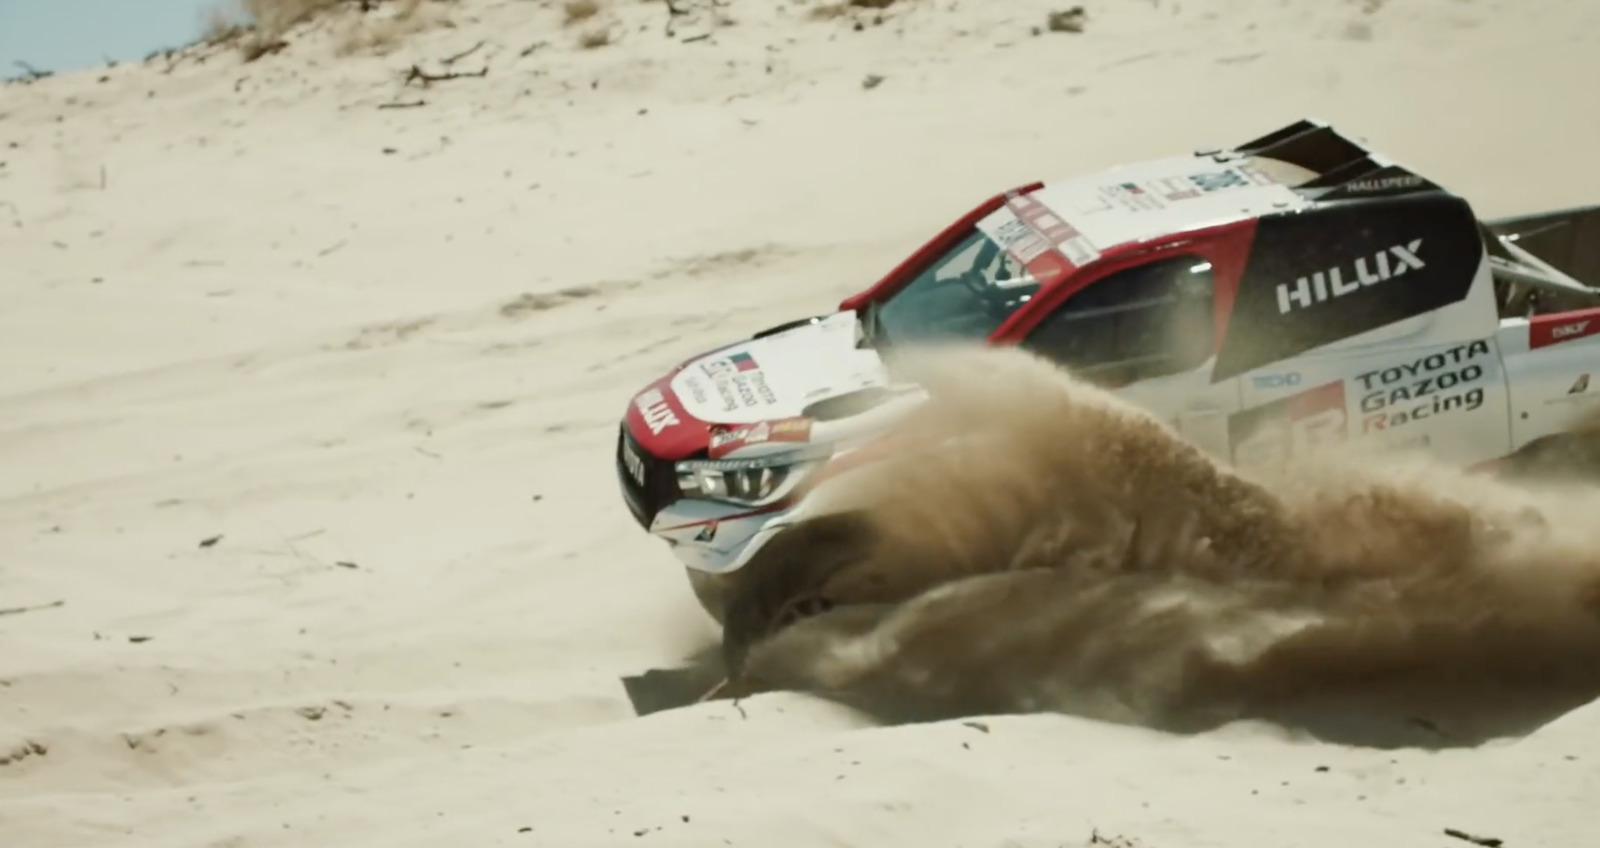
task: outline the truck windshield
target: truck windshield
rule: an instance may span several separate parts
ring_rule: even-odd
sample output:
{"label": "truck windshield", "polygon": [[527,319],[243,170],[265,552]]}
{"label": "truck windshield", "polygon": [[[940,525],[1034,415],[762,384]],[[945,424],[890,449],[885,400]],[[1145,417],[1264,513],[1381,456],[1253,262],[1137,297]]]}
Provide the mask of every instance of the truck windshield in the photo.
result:
{"label": "truck windshield", "polygon": [[974,229],[966,238],[935,261],[887,301],[871,308],[865,322],[872,345],[879,347],[895,344],[957,340],[985,340],[1038,291],[1039,285],[1012,256],[980,230]]}

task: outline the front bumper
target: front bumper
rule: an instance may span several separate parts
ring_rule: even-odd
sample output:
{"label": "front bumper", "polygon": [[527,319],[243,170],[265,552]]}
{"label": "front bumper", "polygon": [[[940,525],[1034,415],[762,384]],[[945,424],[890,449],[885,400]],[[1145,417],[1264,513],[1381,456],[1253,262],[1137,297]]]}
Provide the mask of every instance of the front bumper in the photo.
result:
{"label": "front bumper", "polygon": [[673,462],[657,458],[645,452],[623,423],[619,428],[615,459],[616,469],[624,501],[635,519],[643,529],[650,530],[657,515],[682,497]]}
{"label": "front bumper", "polygon": [[786,499],[760,508],[685,497],[678,482],[676,462],[659,459],[643,449],[624,424],[619,430],[614,460],[623,500],[639,526],[667,543],[684,567],[709,574],[726,574],[743,567],[774,534],[809,515],[812,502],[805,498]]}

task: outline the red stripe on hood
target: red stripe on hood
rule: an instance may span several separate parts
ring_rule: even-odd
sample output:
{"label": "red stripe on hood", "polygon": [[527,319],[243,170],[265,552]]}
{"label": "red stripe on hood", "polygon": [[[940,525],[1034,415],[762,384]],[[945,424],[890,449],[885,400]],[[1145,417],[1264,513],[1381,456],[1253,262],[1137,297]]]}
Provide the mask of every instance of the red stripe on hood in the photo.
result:
{"label": "red stripe on hood", "polygon": [[624,419],[628,430],[645,450],[656,457],[671,461],[681,460],[707,448],[709,441],[709,425],[688,413],[670,387],[671,381],[679,371],[675,370],[645,387],[630,400]]}

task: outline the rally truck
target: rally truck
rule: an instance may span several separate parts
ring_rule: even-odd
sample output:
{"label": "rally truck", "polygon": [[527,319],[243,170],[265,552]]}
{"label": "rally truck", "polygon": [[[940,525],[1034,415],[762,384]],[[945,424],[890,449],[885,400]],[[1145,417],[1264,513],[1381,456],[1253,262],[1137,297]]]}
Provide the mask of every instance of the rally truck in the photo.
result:
{"label": "rally truck", "polygon": [[1339,441],[1424,450],[1461,466],[1513,467],[1560,456],[1600,398],[1591,381],[1600,359],[1600,206],[1481,221],[1467,200],[1324,122],[1307,119],[1231,148],[1203,150],[1006,191],[980,203],[832,313],[801,318],[681,363],[629,399],[614,457],[623,499],[640,526],[664,540],[685,567],[703,607],[723,622],[727,577],[749,566],[776,534],[810,517],[808,495],[924,396],[890,379],[882,355],[896,346],[949,340],[1023,347],[1155,414],[1197,447],[1238,467],[1277,461],[1312,446]]}

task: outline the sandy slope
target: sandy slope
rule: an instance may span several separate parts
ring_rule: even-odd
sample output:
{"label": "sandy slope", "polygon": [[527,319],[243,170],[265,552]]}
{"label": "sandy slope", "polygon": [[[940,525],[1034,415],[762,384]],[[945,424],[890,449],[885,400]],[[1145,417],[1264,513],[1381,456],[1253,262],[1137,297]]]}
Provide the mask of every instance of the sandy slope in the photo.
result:
{"label": "sandy slope", "polygon": [[[1600,712],[1578,711],[1523,740],[1470,751],[1383,751],[1312,744],[1251,725],[1186,739],[1050,716],[871,730],[840,709],[788,695],[633,719],[618,677],[675,662],[710,636],[671,557],[632,525],[617,495],[607,452],[629,392],[682,356],[789,316],[827,308],[985,194],[1014,183],[1251,136],[1309,113],[1341,123],[1475,199],[1486,215],[1600,200],[1600,113],[1584,104],[1600,68],[1600,13],[1589,0],[1129,1],[1093,7],[1087,33],[1030,35],[1049,7],[1035,2],[911,2],[863,31],[740,0],[726,28],[689,14],[668,39],[662,3],[618,3],[615,45],[581,52],[549,3],[461,1],[450,20],[384,57],[335,57],[338,32],[309,33],[283,54],[243,67],[231,53],[75,74],[0,93],[0,607],[64,605],[0,618],[0,750],[0,846],[812,845],[1057,846],[1121,834],[1148,848],[1460,844],[1443,827],[1504,838],[1508,846],[1585,846],[1600,778],[1591,747]],[[403,90],[396,72],[485,42],[456,67],[489,76]],[[380,111],[378,103],[421,99],[424,107]]]}

